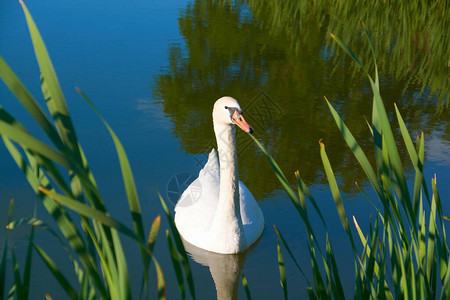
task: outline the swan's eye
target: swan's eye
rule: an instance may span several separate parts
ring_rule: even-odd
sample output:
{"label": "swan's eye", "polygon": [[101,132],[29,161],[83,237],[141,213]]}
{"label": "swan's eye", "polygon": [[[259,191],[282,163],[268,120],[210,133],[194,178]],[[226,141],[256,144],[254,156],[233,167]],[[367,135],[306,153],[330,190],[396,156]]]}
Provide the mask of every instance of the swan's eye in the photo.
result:
{"label": "swan's eye", "polygon": [[225,105],[225,109],[228,109],[227,105],[226,107]]}

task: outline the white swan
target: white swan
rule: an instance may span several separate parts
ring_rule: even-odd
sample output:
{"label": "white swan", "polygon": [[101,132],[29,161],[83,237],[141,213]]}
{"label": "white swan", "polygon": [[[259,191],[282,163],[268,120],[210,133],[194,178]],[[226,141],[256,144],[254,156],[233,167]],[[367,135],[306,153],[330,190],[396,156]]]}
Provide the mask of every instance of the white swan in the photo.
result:
{"label": "white swan", "polygon": [[238,180],[238,173],[234,123],[243,130],[252,134],[253,130],[244,119],[239,103],[232,97],[222,97],[215,102],[213,110],[213,121],[218,150],[219,159],[214,148],[209,155],[208,161],[204,167],[199,173],[199,177],[191,183],[189,187],[184,191],[175,208],[175,223],[180,234],[188,242],[200,248],[217,253],[230,254],[242,252],[251,246],[261,235],[265,226],[263,214],[253,196],[243,183]]}

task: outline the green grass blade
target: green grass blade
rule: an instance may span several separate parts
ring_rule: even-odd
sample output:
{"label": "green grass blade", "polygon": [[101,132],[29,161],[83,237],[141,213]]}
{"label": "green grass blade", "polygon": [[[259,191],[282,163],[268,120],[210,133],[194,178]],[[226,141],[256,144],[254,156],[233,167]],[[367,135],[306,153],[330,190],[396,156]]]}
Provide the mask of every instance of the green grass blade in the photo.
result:
{"label": "green grass blade", "polygon": [[35,228],[31,226],[31,230],[30,235],[28,239],[28,244],[24,266],[24,271],[22,283],[22,296],[24,299],[28,299],[30,280],[31,271],[32,257],[32,245],[34,238],[34,232]]}
{"label": "green grass blade", "polygon": [[17,261],[16,256],[14,249],[11,249],[11,254],[13,269],[14,284],[16,288],[15,290],[17,297],[17,299],[21,300],[25,298],[22,297],[22,285],[20,275],[20,270],[19,265]]}
{"label": "green grass blade", "polygon": [[[148,250],[152,253],[155,245],[157,236],[159,231],[161,219],[160,215],[158,215],[154,220],[151,226],[148,239],[147,240],[147,246]],[[142,293],[145,291],[146,298],[150,297],[149,296],[148,274],[148,270],[149,264],[148,267],[144,269],[144,275],[142,279],[141,286],[139,294],[141,296],[138,298],[142,298]]]}
{"label": "green grass blade", "polygon": [[274,228],[277,235],[288,252],[288,253],[296,266],[309,286],[310,286],[310,284],[307,278],[307,277],[300,266],[295,257],[288,244],[283,236],[276,226],[274,224]]}
{"label": "green grass blade", "polygon": [[58,149],[63,150],[64,148],[63,144],[56,130],[51,123],[36,101],[29,92],[12,70],[3,59],[4,58],[0,57],[0,77],[6,85],[21,103],[27,110],[40,126],[46,133],[52,141],[58,148]]}
{"label": "green grass blade", "polygon": [[320,218],[325,228],[326,228],[326,223],[324,218],[316,202],[313,197],[308,188],[301,178],[298,169],[295,173],[295,175],[297,179],[297,184],[299,192],[299,196],[300,202],[304,210],[306,211],[306,204],[304,199],[306,193],[306,195],[310,201]]}
{"label": "green grass blade", "polygon": [[326,97],[325,99],[334,119],[345,141],[352,151],[355,157],[358,161],[375,190],[382,200],[383,194],[380,188],[378,181],[377,176],[372,167],[367,157],[347,127],[334,108],[330,103]]}
{"label": "green grass blade", "polygon": [[46,177],[37,178],[35,173],[27,164],[21,154],[13,144],[13,143],[3,136],[3,139],[5,145],[18,166],[23,172],[34,191],[41,196],[43,203],[45,207],[55,220],[61,231],[71,246],[77,254],[81,262],[89,274],[101,297],[106,297],[106,291],[98,272],[97,271],[93,259],[87,251],[84,242],[75,225],[70,218],[64,208],[57,203],[52,199],[39,191],[39,186],[48,186],[49,183]]}
{"label": "green grass blade", "polygon": [[38,140],[16,126],[6,123],[4,117],[3,110],[0,106],[0,135],[5,136],[18,143],[23,147],[32,151],[40,154],[46,157],[52,158],[52,160],[65,167],[70,169],[70,164],[68,160],[56,150],[55,150],[44,143]]}
{"label": "green grass blade", "polygon": [[40,186],[39,190],[46,195],[50,197],[54,200],[71,209],[82,215],[95,220],[118,230],[139,243],[142,244],[144,243],[135,233],[125,225],[102,212],[85,204],[65,196],[58,194],[54,191],[48,190]]}
{"label": "green grass blade", "polygon": [[67,294],[71,299],[79,299],[77,294],[75,290],[73,288],[70,283],[65,277],[57,266],[44,250],[34,243],[33,242],[33,246],[46,265],[50,271]]}
{"label": "green grass blade", "polygon": [[[6,233],[5,236],[5,240],[3,249],[2,258],[0,264],[0,300],[4,299],[5,284],[6,266],[7,262],[8,244],[8,233]],[[13,209],[14,201],[12,198],[10,201],[8,216],[8,223],[9,225],[10,221]]]}
{"label": "green grass blade", "polygon": [[429,226],[428,230],[427,249],[427,266],[426,271],[427,277],[429,280],[430,285],[431,284],[432,276],[431,278],[433,269],[435,269],[436,265],[435,254],[436,253],[435,248],[435,244],[436,228],[435,224],[436,216],[436,204],[437,206],[435,194],[434,196],[434,193],[432,199],[432,204],[430,214]]}
{"label": "green grass blade", "polygon": [[333,276],[332,277],[331,283],[332,287],[332,291],[335,299],[345,299],[345,297],[343,289],[341,280],[339,274],[337,264],[335,258],[334,252],[330,242],[328,234],[326,236],[326,253],[327,257],[326,261],[328,266],[329,266]]}
{"label": "green grass blade", "polygon": [[6,258],[8,250],[8,239],[6,235],[3,249],[2,258],[0,264],[0,299],[3,300],[4,298],[5,279],[6,269]]}
{"label": "green grass blade", "polygon": [[119,296],[115,299],[131,299],[131,289],[130,285],[128,269],[125,257],[119,236],[116,230],[112,230],[112,239],[114,247],[118,273],[119,277],[118,276],[119,281],[115,284],[120,287],[120,291]]}
{"label": "green grass blade", "polygon": [[450,268],[447,268],[447,269],[442,285],[442,289],[440,298],[441,300],[448,299],[450,298]]}
{"label": "green grass blade", "polygon": [[[264,154],[268,160],[274,171],[278,179],[287,193],[291,201],[299,214],[303,220],[307,228],[308,234],[312,235],[315,239],[315,234],[306,214],[306,210],[304,209],[302,204],[294,191],[291,187],[284,174],[276,162],[263,146],[253,135],[249,134],[249,135],[254,141]],[[312,197],[305,185],[300,186],[307,195],[312,198]]]}
{"label": "green grass blade", "polygon": [[372,41],[371,37],[366,27],[364,22],[362,22],[363,28],[364,30],[370,46],[374,63],[375,69],[375,84],[377,88],[378,89],[379,89],[379,85],[378,70],[376,60],[375,50],[374,45]]}
{"label": "green grass blade", "polygon": [[284,299],[287,300],[288,298],[287,284],[286,277],[285,267],[284,260],[280,244],[278,239],[277,243],[278,263],[280,275],[280,283],[283,290],[284,295]]}
{"label": "green grass blade", "polygon": [[292,201],[297,205],[301,205],[295,193],[291,187],[290,186],[287,179],[282,171],[278,165],[272,157],[266,150],[262,144],[251,134],[248,134],[255,142],[258,146],[263,152],[271,165],[276,174],[276,175],[283,187],[287,192]]}
{"label": "green grass blade", "polygon": [[51,114],[54,119],[55,124],[63,143],[69,147],[79,160],[81,162],[78,145],[74,129],[70,118],[65,100],[61,89],[52,63],[40,34],[34,21],[25,4],[20,0],[27,22],[35,53],[41,72],[41,84],[44,97],[47,101],[47,105]]}
{"label": "green grass blade", "polygon": [[166,299],[165,290],[165,282],[163,273],[160,265],[154,256],[152,256],[152,259],[155,265],[156,272],[157,278],[157,283],[158,299],[160,300],[164,300]]}
{"label": "green grass blade", "polygon": [[426,253],[426,238],[425,213],[423,210],[423,204],[422,195],[419,200],[419,239],[418,237],[419,243],[419,260],[423,270],[424,268],[425,270],[426,263],[425,259]]}
{"label": "green grass blade", "polygon": [[242,273],[242,282],[247,299],[247,300],[251,300],[252,299],[247,279],[243,272]]}
{"label": "green grass blade", "polygon": [[336,180],[334,173],[325,150],[325,145],[321,142],[319,142],[320,146],[320,152],[325,171],[329,184],[335,204],[342,224],[349,237],[354,252],[356,248],[354,242],[353,237],[351,233],[342,199]]}
{"label": "green grass blade", "polygon": [[320,269],[318,264],[317,261],[314,247],[310,241],[308,239],[308,246],[311,262],[313,274],[315,288],[317,292],[319,298],[325,299],[328,298],[327,292],[322,278]]}
{"label": "green grass blade", "polygon": [[343,42],[337,37],[334,34],[330,33],[330,35],[338,44],[341,48],[357,62],[364,71],[367,75],[368,73],[368,72],[365,67],[353,51]]}
{"label": "green grass blade", "polygon": [[152,224],[147,242],[148,248],[149,246],[150,251],[153,251],[154,246],[157,238],[160,226],[161,220],[161,218],[159,214],[154,220]]}
{"label": "green grass blade", "polygon": [[159,198],[164,210],[174,239],[183,268],[184,273],[186,277],[190,291],[192,299],[196,299],[194,283],[191,270],[186,252],[179,234],[172,216],[169,211],[167,206],[163,198],[159,192],[158,193]]}
{"label": "green grass blade", "polygon": [[78,87],[77,90],[80,94],[96,113],[102,121],[109,132],[113,140],[116,149],[120,164],[124,183],[127,195],[128,202],[137,235],[144,240],[144,234],[141,210],[138,197],[135,183],[130,164],[124,148],[122,144],[117,136],[110,126],[102,116],[97,109],[93,103]]}
{"label": "green grass blade", "polygon": [[[416,170],[416,180],[414,188],[413,203],[416,212],[418,201],[418,196],[420,189],[420,185],[423,185],[423,189],[428,200],[430,203],[430,198],[427,187],[426,182],[423,175],[424,155],[424,148],[423,150],[424,139],[423,132],[421,133],[421,137],[418,144],[418,151],[416,151],[411,138],[405,124],[400,112],[396,104],[394,104],[396,114],[399,125],[402,135],[404,141],[408,152],[412,162]],[[417,212],[414,213],[417,214]]]}
{"label": "green grass blade", "polygon": [[386,140],[386,144],[388,148],[390,161],[393,172],[396,176],[397,182],[395,185],[400,192],[399,195],[401,197],[400,202],[405,206],[408,218],[406,219],[411,222],[414,219],[410,196],[406,182],[405,173],[401,161],[396,142],[395,141],[388,117],[380,95],[379,91],[375,90],[373,81],[371,81],[372,88],[374,95],[374,100],[376,104],[382,128],[383,135]]}
{"label": "green grass blade", "polygon": [[181,296],[182,299],[186,299],[185,289],[183,277],[183,273],[180,260],[175,246],[170,235],[169,230],[166,230],[166,235],[172,263],[176,276],[178,284],[178,286]]}

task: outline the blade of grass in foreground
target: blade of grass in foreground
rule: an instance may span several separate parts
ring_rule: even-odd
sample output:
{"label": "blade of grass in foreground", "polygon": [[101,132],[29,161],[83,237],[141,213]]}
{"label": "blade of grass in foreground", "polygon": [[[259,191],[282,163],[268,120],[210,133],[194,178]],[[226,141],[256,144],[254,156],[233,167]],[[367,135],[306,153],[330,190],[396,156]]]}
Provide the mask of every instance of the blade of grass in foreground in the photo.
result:
{"label": "blade of grass in foreground", "polygon": [[58,148],[61,152],[64,148],[63,144],[56,130],[51,123],[36,101],[29,92],[20,80],[12,70],[3,59],[4,58],[0,57],[0,77],[6,85],[16,97],[32,116],[40,126],[46,133],[52,141]]}
{"label": "blade of grass in foreground", "polygon": [[44,250],[34,243],[33,242],[33,246],[48,268],[54,276],[58,282],[67,294],[71,299],[79,299],[79,298],[76,292],[69,282],[65,277],[57,266]]}
{"label": "blade of grass in foreground", "polygon": [[[8,233],[6,233],[5,236],[5,240],[3,250],[2,258],[0,264],[0,300],[4,300],[4,295],[6,267],[7,262],[6,257],[7,259],[8,245]],[[8,218],[8,223],[9,225],[10,221],[13,209],[14,201],[15,200],[11,199],[9,207]]]}
{"label": "blade of grass in foreground", "polygon": [[379,196],[381,198],[383,194],[379,186],[377,177],[367,157],[354,137],[339,115],[334,108],[330,103],[326,97],[324,97],[335,121],[344,139],[356,158],[366,174],[366,175]]}
{"label": "blade of grass in foreground", "polygon": [[337,210],[342,224],[349,237],[354,252],[355,254],[356,249],[353,238],[349,226],[348,221],[340,192],[337,184],[336,179],[327,155],[325,149],[325,145],[319,140],[320,148],[320,152],[325,171]]}
{"label": "blade of grass in foreground", "polygon": [[287,285],[285,268],[283,255],[282,253],[280,244],[278,239],[277,244],[278,261],[280,276],[280,283],[283,289],[284,296],[285,300],[289,299],[288,298],[287,289]]}
{"label": "blade of grass in foreground", "polygon": [[73,210],[79,214],[95,220],[100,222],[108,226],[116,229],[123,233],[137,242],[145,245],[143,241],[131,230],[126,226],[120,222],[107,215],[103,212],[98,210],[78,201],[62,195],[56,193],[56,192],[48,190],[42,187],[39,188],[40,191],[63,205],[68,207]]}
{"label": "blade of grass in foreground", "polygon": [[244,290],[246,294],[247,300],[252,300],[251,295],[247,280],[243,272],[242,275],[242,282],[244,289]]}
{"label": "blade of grass in foreground", "polygon": [[307,282],[308,286],[312,286],[311,285],[309,282],[307,277],[300,266],[300,265],[297,261],[293,253],[288,245],[288,244],[283,236],[276,226],[274,224],[274,228],[279,239],[282,243],[288,252],[288,253],[293,261],[294,261],[294,263],[297,267],[305,280]]}
{"label": "blade of grass in foreground", "polygon": [[167,205],[159,192],[157,192],[166,215],[175,242],[181,262],[183,266],[184,273],[186,277],[190,291],[192,299],[196,299],[195,294],[195,289],[191,270],[186,252],[179,234],[172,216],[169,211]]}
{"label": "blade of grass in foreground", "polygon": [[186,299],[184,282],[182,273],[181,262],[179,261],[179,257],[174,244],[170,235],[169,230],[166,230],[166,235],[169,249],[171,257],[172,262],[178,283],[178,287],[180,291],[181,297],[183,300]]}
{"label": "blade of grass in foreground", "polygon": [[81,162],[81,158],[75,133],[68,111],[66,103],[60,86],[53,66],[42,38],[32,17],[23,1],[19,0],[25,15],[37,60],[40,68],[41,74],[42,89],[44,97],[47,101],[47,105],[51,114],[54,119],[55,124],[63,143],[67,145],[73,152],[79,162]]}

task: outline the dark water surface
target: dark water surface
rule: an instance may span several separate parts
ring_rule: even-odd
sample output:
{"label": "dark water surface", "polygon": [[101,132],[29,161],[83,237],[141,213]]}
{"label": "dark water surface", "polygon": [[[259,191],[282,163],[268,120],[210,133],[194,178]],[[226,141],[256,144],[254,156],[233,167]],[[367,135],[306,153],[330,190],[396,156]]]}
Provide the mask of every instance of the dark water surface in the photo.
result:
{"label": "dark water surface", "polygon": [[[323,140],[344,196],[348,216],[355,215],[364,231],[373,207],[356,191],[355,180],[364,186],[364,175],[339,133],[322,97],[327,97],[344,119],[364,150],[371,154],[370,135],[364,116],[370,119],[372,94],[365,76],[352,60],[336,49],[328,34],[332,32],[343,38],[373,71],[372,58],[359,22],[364,19],[375,43],[380,72],[381,94],[391,115],[396,102],[413,136],[424,131],[426,150],[425,172],[427,181],[436,173],[445,216],[450,214],[448,199],[450,192],[450,138],[449,111],[446,107],[449,85],[448,16],[403,16],[401,8],[392,7],[374,8],[334,8],[321,1],[310,7],[276,5],[277,1],[258,1],[247,3],[184,1],[110,1],[106,3],[88,1],[64,2],[48,1],[26,2],[45,41],[67,100],[78,135],[111,214],[123,221],[130,223],[120,171],[111,139],[98,118],[73,88],[77,85],[90,97],[121,139],[129,156],[137,184],[147,229],[158,214],[163,214],[155,189],[160,190],[173,206],[179,192],[177,181],[197,174],[207,158],[204,154],[215,146],[211,113],[214,100],[226,94],[239,100],[255,133],[294,183],[293,171],[299,170],[323,211],[337,258],[347,295],[352,295],[354,277],[350,246],[340,223],[323,172],[318,141]],[[261,206],[266,220],[266,230],[258,245],[245,257],[244,271],[254,299],[274,299],[283,297],[279,281],[274,224],[281,229],[308,276],[310,267],[304,240],[304,228],[266,160],[246,135],[239,132],[237,138],[240,179],[246,184]],[[36,98],[40,99],[39,72],[21,8],[17,1],[3,1],[0,5],[0,54],[15,71]],[[6,224],[8,202],[12,198],[16,200],[14,219],[32,215],[34,195],[4,147],[0,145],[0,224]],[[54,284],[48,285],[53,279],[37,256],[32,269],[31,298],[41,298],[47,292],[57,300],[65,296]],[[0,103],[33,133],[41,134],[28,116],[4,85],[0,83]],[[162,233],[155,249],[167,279],[167,294],[170,299],[180,297]],[[216,292],[209,268],[192,262],[199,299],[214,299]],[[36,239],[69,275],[72,268],[59,244],[44,232],[39,232]],[[289,296],[306,296],[306,283],[286,255]],[[27,230],[11,231],[17,252],[25,255]],[[137,249],[131,242],[125,249],[130,254],[129,267],[140,270],[139,261],[131,260]],[[409,178],[415,178],[405,149],[401,148]],[[140,283],[139,271],[131,275],[136,290]],[[39,209],[39,216],[51,224],[43,209]],[[6,229],[1,225],[0,238],[2,244]],[[241,284],[238,299],[246,298]]]}

